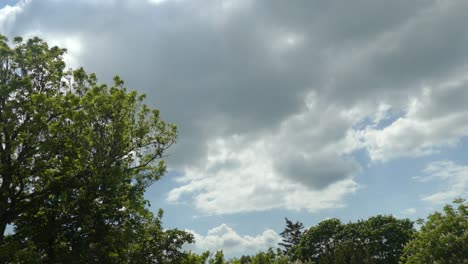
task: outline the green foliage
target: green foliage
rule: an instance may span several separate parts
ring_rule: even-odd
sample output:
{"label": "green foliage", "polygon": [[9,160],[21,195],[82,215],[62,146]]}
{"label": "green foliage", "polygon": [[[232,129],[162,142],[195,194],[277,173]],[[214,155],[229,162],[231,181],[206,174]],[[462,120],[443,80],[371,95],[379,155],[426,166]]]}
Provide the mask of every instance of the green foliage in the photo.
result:
{"label": "green foliage", "polygon": [[[65,72],[64,49],[49,46],[39,38],[28,39],[25,43],[20,37],[15,38],[13,47],[9,46],[5,37],[1,35],[0,48],[0,176],[0,262],[125,263],[171,263],[178,260],[182,255],[179,250],[183,243],[193,241],[192,236],[180,230],[164,230],[161,223],[162,211],[155,217],[147,208],[148,204],[143,195],[146,188],[160,178],[166,171],[165,163],[161,160],[165,151],[175,142],[177,131],[174,125],[165,123],[160,117],[158,110],[151,109],[143,103],[144,96],[126,90],[123,80],[116,76],[112,86],[99,84],[95,75],[86,73],[82,68]],[[9,223],[15,226],[14,234],[5,237],[5,228]]]}
{"label": "green foliage", "polygon": [[409,241],[414,231],[412,222],[407,219],[399,220],[391,216],[383,216],[379,215],[360,222],[344,224],[338,219],[331,219],[323,221],[316,226],[312,227],[306,232],[298,245],[293,250],[296,258],[304,261],[309,260],[315,263],[398,263],[398,260],[402,253],[403,246]]}
{"label": "green foliage", "polygon": [[282,241],[278,245],[282,246],[283,248],[283,253],[288,253],[291,248],[299,243],[301,239],[303,232],[304,227],[302,223],[298,222],[294,223],[287,218],[285,218],[286,224],[285,230],[279,234],[283,237]]}
{"label": "green foliage", "polygon": [[208,250],[200,255],[197,254],[192,252],[188,252],[181,260],[180,263],[183,264],[205,264],[208,259],[210,255],[210,253]]}
{"label": "green foliage", "polygon": [[468,205],[464,199],[458,199],[453,202],[458,205],[456,209],[451,205],[446,205],[443,210],[444,213],[436,212],[428,216],[426,221],[420,220],[421,228],[419,232],[415,233],[414,238],[405,246],[403,255],[401,258],[401,263],[415,264],[430,263],[459,264],[468,263]]}
{"label": "green foliage", "polygon": [[275,253],[272,249],[270,249],[266,252],[261,252],[254,255],[249,263],[254,264],[282,264],[291,263],[291,261],[289,257],[285,255],[282,254],[280,250]]}
{"label": "green foliage", "polygon": [[288,263],[301,264],[363,264],[398,263],[400,258],[400,263],[445,263],[468,263],[467,254],[468,239],[467,234],[468,226],[467,203],[460,199],[455,201],[458,205],[457,209],[447,205],[444,209],[445,214],[437,213],[430,215],[418,233],[413,229],[413,222],[407,219],[397,219],[392,216],[385,216],[379,215],[355,222],[344,224],[339,219],[330,219],[323,221],[307,230],[302,237],[299,243],[291,248],[287,256],[279,249],[275,251],[271,249],[265,252],[259,252],[254,255],[225,260],[221,250],[210,257],[209,251],[203,255],[189,254],[190,260],[182,263],[201,263],[206,262],[220,264],[284,264]]}
{"label": "green foliage", "polygon": [[211,264],[223,264],[225,263],[224,259],[224,255],[222,250],[215,252],[214,258],[210,258],[208,263]]}
{"label": "green foliage", "polygon": [[240,258],[234,258],[224,262],[213,262],[219,264],[219,263],[234,264],[280,264],[295,263],[299,264],[301,262],[293,262],[290,257],[282,254],[281,250],[278,249],[276,252],[271,248],[265,252],[259,252],[252,256],[243,256]]}
{"label": "green foliage", "polygon": [[246,264],[251,262],[251,257],[249,256],[243,256],[245,255],[241,256],[241,257],[238,262],[241,264]]}
{"label": "green foliage", "polygon": [[187,264],[206,264],[204,263],[213,264],[285,264],[290,263],[301,264],[306,262],[292,261],[289,256],[283,255],[279,248],[276,252],[271,248],[265,252],[259,252],[252,256],[243,256],[239,258],[234,258],[226,260],[224,257],[224,254],[222,250],[216,251],[213,255],[208,251],[201,254],[200,255],[192,252],[188,252],[178,263]]}
{"label": "green foliage", "polygon": [[322,263],[333,263],[334,259],[335,245],[341,240],[342,232],[344,226],[339,219],[329,219],[319,223],[318,225],[310,228],[306,231],[298,245],[293,249],[295,257],[304,261],[309,260],[318,263],[319,261]]}

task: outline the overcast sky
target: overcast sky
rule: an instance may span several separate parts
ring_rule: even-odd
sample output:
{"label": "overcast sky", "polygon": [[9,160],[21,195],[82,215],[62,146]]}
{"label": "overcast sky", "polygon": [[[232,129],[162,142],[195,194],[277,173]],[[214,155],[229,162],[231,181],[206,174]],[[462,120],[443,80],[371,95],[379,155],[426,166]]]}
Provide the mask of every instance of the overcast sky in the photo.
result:
{"label": "overcast sky", "polygon": [[468,22],[468,0],[358,0],[354,1],[212,0],[28,0],[24,1],[2,0],[0,7],[0,32],[10,38],[19,35],[26,37],[39,36],[52,44],[67,48],[66,65],[74,68],[82,66],[89,72],[95,72],[102,82],[109,82],[116,73],[125,80],[128,87],[147,94],[147,104],[160,109],[164,119],[178,125],[180,133],[177,145],[169,151],[169,174],[149,189],[147,195],[154,209],[165,208],[164,226],[192,230],[197,240],[194,250],[214,250],[222,247],[228,256],[252,253],[276,245],[286,217],[311,226],[329,217],[338,217],[344,221],[355,220],[378,214],[391,214],[412,219],[423,217],[457,197],[467,197],[468,181]]}

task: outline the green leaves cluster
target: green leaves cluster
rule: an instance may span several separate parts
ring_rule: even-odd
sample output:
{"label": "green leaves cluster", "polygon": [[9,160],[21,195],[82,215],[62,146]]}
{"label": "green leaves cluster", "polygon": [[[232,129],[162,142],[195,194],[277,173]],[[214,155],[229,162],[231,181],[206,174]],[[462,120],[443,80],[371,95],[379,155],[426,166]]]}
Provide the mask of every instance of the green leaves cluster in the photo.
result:
{"label": "green leaves cluster", "polygon": [[283,237],[282,242],[278,243],[279,246],[283,247],[283,253],[286,254],[290,253],[290,249],[299,243],[303,234],[303,230],[304,228],[303,224],[298,221],[297,220],[295,224],[290,220],[287,218],[285,218],[286,224],[285,230],[279,234]]}
{"label": "green leaves cluster", "polygon": [[[175,143],[177,132],[175,125],[165,123],[160,117],[158,110],[150,108],[143,103],[144,97],[133,91],[127,91],[122,80],[116,76],[113,85],[99,84],[95,75],[86,73],[83,69],[65,71],[64,49],[49,46],[39,38],[27,39],[15,38],[11,48],[4,36],[0,36],[0,252],[0,262],[57,263],[171,263],[181,257],[179,250],[183,243],[192,241],[192,236],[180,230],[163,230],[161,222],[162,210],[156,217],[147,209],[148,205],[143,196],[145,189],[160,178],[166,171],[166,166],[161,159],[168,148]],[[5,235],[6,225],[14,226],[14,234]]]}
{"label": "green leaves cluster", "polygon": [[319,224],[308,229],[303,236],[300,242],[293,250],[293,256],[298,259],[304,261],[310,261],[313,263],[397,263],[402,253],[403,247],[411,238],[414,232],[413,223],[407,219],[400,220],[390,216],[383,216],[379,215],[371,218],[353,223],[343,224],[339,219],[330,219],[320,222]]}
{"label": "green leaves cluster", "polygon": [[468,205],[465,200],[461,199],[455,200],[456,208],[451,205],[446,205],[442,212],[436,212],[428,216],[427,221],[421,220],[418,222],[422,225],[420,231],[415,234],[414,239],[407,244],[404,249],[404,253],[401,259],[403,263],[413,264],[432,263],[459,264],[468,263]]}
{"label": "green leaves cluster", "polygon": [[[407,219],[396,219],[395,217],[378,215],[365,220],[344,224],[338,219],[331,219],[325,220],[306,230],[297,244],[291,247],[289,251],[283,253],[278,249],[276,254],[271,250],[260,252],[253,256],[244,256],[239,259],[235,258],[222,263],[263,263],[267,264],[274,263],[325,263],[342,264],[381,263],[436,264],[440,263],[455,264],[468,263],[468,205],[464,199],[458,199],[454,201],[455,205],[445,205],[443,212],[436,212],[428,216],[426,220],[417,220],[421,226],[420,230],[415,230],[411,221]],[[287,221],[284,233],[290,233],[292,222]]]}
{"label": "green leaves cluster", "polygon": [[213,264],[279,264],[296,263],[300,264],[300,262],[292,262],[288,256],[282,254],[281,250],[278,249],[276,252],[270,248],[270,249],[265,252],[260,252],[252,256],[243,256],[239,258],[234,258],[225,260],[224,255],[222,250],[217,251],[212,254],[208,251],[200,255],[194,253],[190,253],[182,260],[181,264],[206,264],[204,263]]}

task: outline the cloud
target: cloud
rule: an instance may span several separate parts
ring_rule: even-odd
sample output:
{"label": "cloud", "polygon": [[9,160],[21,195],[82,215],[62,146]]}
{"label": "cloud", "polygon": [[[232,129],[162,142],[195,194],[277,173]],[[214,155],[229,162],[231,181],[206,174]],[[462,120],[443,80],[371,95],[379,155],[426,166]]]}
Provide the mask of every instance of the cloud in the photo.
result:
{"label": "cloud", "polygon": [[[382,6],[362,20],[356,20],[363,28],[358,36],[365,37],[364,42],[349,41],[350,45],[344,45],[336,41],[332,55],[333,61],[327,71],[332,77],[333,83],[329,92],[331,97],[348,103],[360,99],[364,94],[366,99],[370,97],[377,99],[390,100],[394,103],[409,96],[417,94],[423,86],[452,77],[454,72],[466,70],[466,64],[467,50],[464,48],[468,42],[467,33],[465,26],[466,18],[460,8],[467,8],[467,1],[425,1],[413,2],[409,9],[400,13],[389,13],[385,8],[403,8],[406,3],[396,1],[389,5],[374,4]],[[361,34],[367,32],[366,27],[360,22],[380,14],[383,20],[375,19],[380,30],[369,34]],[[360,3],[372,6],[367,0]],[[368,11],[368,7],[362,9]],[[396,21],[397,17],[402,20]],[[354,39],[351,35],[350,40]],[[339,36],[348,36],[344,34]],[[387,13],[386,17],[383,12]]]}
{"label": "cloud", "polygon": [[193,231],[187,230],[194,235],[195,240],[195,244],[191,245],[189,249],[195,250],[199,252],[207,251],[208,250],[212,252],[222,249],[226,255],[245,254],[251,254],[257,252],[264,251],[271,247],[275,248],[282,238],[274,231],[270,229],[265,230],[264,232],[256,236],[240,235],[228,225],[224,224],[208,230],[206,235],[199,234]]}
{"label": "cloud", "polygon": [[446,186],[444,190],[436,192],[436,193],[424,196],[421,200],[436,204],[447,204],[452,202],[456,198],[466,198],[468,194],[467,190],[468,186],[468,166],[459,165],[451,161],[436,161],[429,164],[424,170],[425,175],[416,179],[422,182],[433,181],[437,180],[442,182]]}
{"label": "cloud", "polygon": [[[179,201],[188,195],[197,208],[206,213],[223,214],[250,211],[261,211],[276,208],[284,208],[297,210],[304,209],[311,211],[343,206],[342,199],[348,194],[355,192],[358,186],[353,177],[361,168],[352,158],[346,156],[346,152],[353,147],[340,127],[354,121],[347,112],[341,112],[332,107],[323,106],[314,98],[308,101],[308,108],[299,114],[285,120],[277,129],[253,138],[236,135],[229,138],[219,138],[208,145],[208,156],[204,165],[186,168],[186,176],[179,179],[183,186],[171,190],[168,196],[168,201]],[[327,119],[324,112],[339,118]]]}
{"label": "cloud", "polygon": [[416,214],[417,210],[416,208],[405,208],[407,209],[403,210],[402,214],[405,215],[412,215]]}
{"label": "cloud", "polygon": [[13,26],[16,21],[16,17],[22,13],[24,8],[31,0],[21,0],[15,5],[14,6],[6,5],[1,8],[0,9],[0,32],[2,32],[2,34],[7,34],[9,29]]}
{"label": "cloud", "polygon": [[414,157],[428,155],[441,151],[445,147],[454,146],[463,138],[468,135],[468,111],[465,106],[468,99],[468,80],[464,76],[459,79],[452,80],[448,83],[444,83],[436,87],[426,87],[418,97],[413,97],[408,104],[406,112],[403,116],[397,119],[389,125],[382,128],[369,127],[361,132],[362,140],[372,159],[384,161],[400,157]]}
{"label": "cloud", "polygon": [[179,185],[169,192],[169,201],[189,201],[206,214],[218,214],[281,208],[313,211],[344,206],[346,197],[358,189],[361,166],[355,156],[355,151],[362,149],[368,152],[372,163],[406,157],[412,158],[437,153],[447,147],[454,146],[467,135],[466,109],[462,106],[467,96],[466,77],[468,70],[468,32],[466,28],[468,2],[461,0],[448,1],[424,0],[407,1],[403,0],[385,1],[358,0],[344,4],[340,1],[300,1],[293,5],[284,1],[213,0],[203,1],[133,1],[114,0],[94,2],[89,0],[69,1],[46,0],[32,1],[1,11],[0,26],[11,36],[35,33],[49,41],[54,41],[69,48],[71,66],[84,65],[87,70],[94,72],[104,81],[110,81],[113,74],[120,74],[130,86],[148,94],[148,104],[160,108],[164,119],[178,124],[180,133],[178,144],[170,150],[169,167],[184,174],[177,181]]}

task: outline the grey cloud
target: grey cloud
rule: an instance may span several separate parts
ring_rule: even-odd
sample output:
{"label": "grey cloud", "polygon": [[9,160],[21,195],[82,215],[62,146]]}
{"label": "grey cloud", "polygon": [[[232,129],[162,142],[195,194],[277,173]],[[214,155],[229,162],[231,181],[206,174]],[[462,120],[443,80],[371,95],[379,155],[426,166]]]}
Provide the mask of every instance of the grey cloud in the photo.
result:
{"label": "grey cloud", "polygon": [[351,44],[354,45],[368,41],[383,32],[392,31],[409,20],[416,14],[430,6],[437,1],[433,0],[418,0],[409,2],[404,0],[387,1],[383,0],[372,1],[364,0],[360,0],[351,2],[339,0],[335,1],[306,1],[308,0],[296,1],[294,5],[289,2],[280,0],[278,1],[257,1],[259,7],[257,7],[258,12],[271,22],[279,26],[283,26],[303,32],[308,32],[309,35],[319,38],[325,46],[337,47]]}
{"label": "grey cloud", "polygon": [[369,96],[382,100],[391,96],[405,97],[419,92],[418,88],[425,84],[436,84],[440,79],[449,78],[452,73],[466,67],[468,54],[466,47],[468,43],[466,24],[468,20],[464,11],[468,7],[466,1],[449,1],[447,2],[437,2],[417,13],[405,23],[389,32],[384,32],[380,37],[370,41],[365,47],[369,52],[356,56],[355,61],[344,62],[351,64],[344,72],[339,70],[335,72],[337,80],[333,87],[331,96],[338,99],[347,98],[346,100],[353,98],[358,99],[365,93]]}
{"label": "grey cloud", "polygon": [[207,169],[208,172],[216,174],[218,172],[224,169],[225,170],[234,170],[241,167],[241,163],[239,160],[235,160],[231,159],[230,160],[222,161],[223,162],[218,162],[214,164],[208,168]]}
{"label": "grey cloud", "polygon": [[[406,0],[310,1],[234,1],[168,1],[158,5],[143,1],[71,1],[33,0],[18,14],[14,23],[9,24],[7,32],[10,36],[37,33],[78,36],[83,42],[83,51],[78,58],[87,70],[94,72],[104,81],[110,81],[113,74],[119,74],[126,80],[129,87],[148,93],[148,103],[161,109],[164,118],[179,125],[180,133],[179,142],[171,151],[169,166],[179,169],[205,166],[209,145],[214,139],[240,135],[248,139],[237,146],[230,146],[230,150],[240,152],[254,142],[268,137],[285,146],[269,147],[274,166],[284,177],[301,183],[314,190],[323,189],[334,183],[352,178],[359,170],[359,164],[350,157],[343,157],[342,149],[348,132],[356,121],[342,117],[339,113],[366,106],[373,111],[380,101],[403,105],[408,95],[418,95],[422,85],[438,83],[467,68],[467,1]],[[240,165],[236,161],[228,160],[208,168],[210,174],[224,170],[238,170]],[[312,92],[316,93],[318,102],[315,108],[307,109],[305,97]],[[448,94],[445,110],[452,111],[448,102],[460,93]],[[239,6],[224,10],[223,3]],[[304,119],[294,119],[298,115]]]}
{"label": "grey cloud", "polygon": [[355,161],[337,156],[326,157],[321,153],[316,157],[310,158],[299,155],[295,155],[285,160],[279,161],[276,165],[278,169],[285,177],[301,183],[313,189],[322,189],[327,187],[332,183],[354,176],[359,170],[360,166]]}
{"label": "grey cloud", "polygon": [[431,89],[426,95],[421,98],[421,104],[425,105],[423,110],[418,113],[418,117],[425,119],[433,119],[455,114],[461,113],[466,114],[466,105],[468,101],[468,79],[463,79],[457,83],[447,84],[443,85],[437,89]]}

